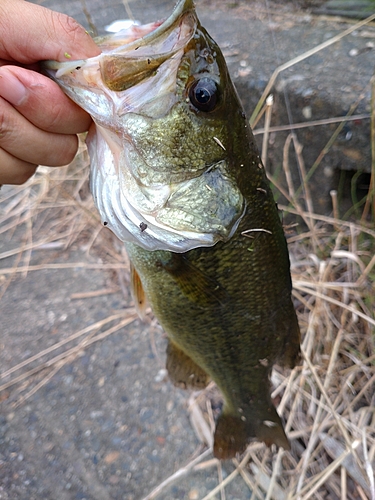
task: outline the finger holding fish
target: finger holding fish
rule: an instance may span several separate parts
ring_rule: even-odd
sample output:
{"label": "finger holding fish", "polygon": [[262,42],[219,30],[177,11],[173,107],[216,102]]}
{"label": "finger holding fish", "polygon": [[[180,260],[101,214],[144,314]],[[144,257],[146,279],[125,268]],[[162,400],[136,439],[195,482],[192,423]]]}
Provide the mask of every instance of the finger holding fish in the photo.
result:
{"label": "finger holding fish", "polygon": [[72,18],[66,15],[23,0],[2,0],[0,4],[0,28],[2,34],[0,44],[0,58],[9,63],[14,61],[22,65],[31,65],[47,59],[62,61],[69,59],[77,59],[96,56],[100,51],[85,29]]}
{"label": "finger holding fish", "polygon": [[[77,136],[74,134],[69,134],[50,132],[31,122],[22,114],[22,100],[19,106],[20,110],[17,110],[18,106],[14,106],[2,97],[0,111],[0,147],[8,153],[18,159],[24,161],[34,164],[44,163],[53,166],[61,165],[69,163],[74,157],[78,146]],[[0,96],[2,87],[3,79],[0,72]],[[2,73],[4,75],[8,70],[4,69]],[[5,90],[2,94],[8,94]],[[29,104],[25,104],[29,108]]]}
{"label": "finger holding fish", "polygon": [[63,61],[70,57],[92,57],[101,52],[83,27],[70,17],[22,0],[3,0],[0,4],[0,27],[2,35],[0,45],[0,183],[18,184],[26,181],[34,172],[38,164],[47,164],[53,166],[65,165],[73,159],[78,145],[76,134],[88,129],[91,122],[90,116],[66,97],[59,87],[47,77],[41,74],[38,61],[51,58]]}
{"label": "finger holding fish", "polygon": [[[72,135],[86,131],[91,123],[91,118],[83,109],[78,106],[61,91],[57,84],[45,76],[33,71],[20,67],[8,65],[0,68],[0,96],[8,102],[29,122],[33,125],[42,130],[53,134]],[[50,112],[45,112],[47,108]]]}
{"label": "finger holding fish", "polygon": [[0,148],[0,188],[2,184],[11,184],[18,185],[22,184],[28,180],[36,171],[37,165],[29,162],[23,161],[17,158],[10,154],[6,151]]}

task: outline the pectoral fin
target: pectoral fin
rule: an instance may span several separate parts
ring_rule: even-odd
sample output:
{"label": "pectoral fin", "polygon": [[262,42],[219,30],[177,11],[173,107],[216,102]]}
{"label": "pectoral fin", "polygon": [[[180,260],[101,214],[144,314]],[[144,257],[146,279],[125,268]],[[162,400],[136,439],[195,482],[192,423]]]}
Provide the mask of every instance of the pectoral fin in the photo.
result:
{"label": "pectoral fin", "polygon": [[146,315],[147,302],[146,297],[141,280],[136,270],[132,264],[130,264],[131,295],[133,299],[135,308],[140,318],[143,320],[145,319]]}
{"label": "pectoral fin", "polygon": [[168,261],[162,264],[163,268],[171,275],[178,284],[184,295],[191,301],[198,304],[202,308],[221,306],[228,300],[228,295],[225,289],[214,279],[209,276],[203,271],[189,261],[188,258],[181,254],[172,254]]}
{"label": "pectoral fin", "polygon": [[244,452],[247,446],[250,437],[248,431],[246,423],[238,416],[227,415],[223,412],[219,417],[216,426],[214,437],[214,444],[213,453],[216,458],[222,460],[233,458],[238,453]]}
{"label": "pectoral fin", "polygon": [[172,383],[178,387],[186,389],[202,389],[206,387],[210,380],[209,375],[175,344],[171,341],[169,341],[167,349],[167,356],[166,367]]}
{"label": "pectoral fin", "polygon": [[285,433],[282,422],[275,408],[272,406],[269,410],[270,418],[259,423],[256,429],[256,438],[264,442],[267,446],[271,446],[273,444],[286,450],[290,450],[290,444],[288,439]]}

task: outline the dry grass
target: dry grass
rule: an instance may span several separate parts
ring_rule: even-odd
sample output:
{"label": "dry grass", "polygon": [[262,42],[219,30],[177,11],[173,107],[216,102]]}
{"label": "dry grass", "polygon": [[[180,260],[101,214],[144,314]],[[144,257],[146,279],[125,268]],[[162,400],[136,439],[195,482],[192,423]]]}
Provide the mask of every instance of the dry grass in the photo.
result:
{"label": "dry grass", "polygon": [[[5,186],[2,190],[0,218],[0,237],[8,242],[10,249],[0,254],[0,261],[13,257],[13,263],[11,267],[3,265],[0,270],[0,301],[6,292],[12,280],[43,270],[77,268],[111,270],[117,272],[121,281],[124,272],[128,272],[128,261],[121,247],[108,231],[103,231],[88,188],[89,162],[85,146],[82,144],[75,160],[69,166],[59,169],[40,167],[37,173],[26,185],[18,187]],[[128,308],[121,312],[113,314],[79,331],[75,332],[0,374],[0,394],[16,385],[19,398],[13,405],[17,407],[51,379],[66,363],[70,363],[88,346],[107,337],[138,318],[134,309]],[[59,255],[77,242],[85,249],[86,259],[82,262],[60,262]],[[117,290],[115,286],[83,294],[71,294],[72,299],[90,297],[112,293]],[[52,250],[52,257],[39,264],[30,264],[31,253]],[[105,256],[106,264],[100,263],[89,258],[90,253]],[[33,377],[40,372],[48,373],[39,380]],[[17,244],[11,249],[13,240]]]}
{"label": "dry grass", "polygon": [[[189,474],[194,484],[194,473],[204,470],[209,474],[217,474],[218,486],[202,499],[226,498],[225,489],[230,482],[240,481],[247,485],[252,499],[282,500],[333,499],[349,500],[375,499],[374,469],[375,465],[375,292],[375,232],[369,218],[375,199],[375,160],[373,167],[371,188],[361,221],[345,221],[315,214],[307,189],[303,198],[298,196],[290,178],[286,153],[283,172],[289,189],[282,192],[291,204],[280,208],[296,216],[299,226],[286,229],[291,255],[295,302],[302,333],[303,364],[288,373],[276,367],[272,379],[274,390],[273,394],[292,444],[291,452],[271,450],[260,443],[252,443],[240,461],[233,460],[233,470],[223,481],[220,463],[211,457],[213,418],[211,402],[219,396],[212,386],[198,395],[191,396],[189,409],[193,426],[200,440],[209,448],[151,492],[144,500],[164,497],[170,485]],[[64,250],[81,237],[88,251],[106,252],[109,264],[104,267],[127,271],[126,258],[118,245],[103,232],[87,187],[87,158],[80,158],[64,169],[42,169],[26,186],[3,189],[0,217],[0,237],[10,239],[21,230],[24,236],[14,238],[20,245],[0,255],[0,260],[14,255],[13,267],[2,268],[0,275],[0,301],[12,279],[21,274],[65,265],[58,262],[29,266],[31,250],[51,248]],[[106,337],[134,320],[134,310],[126,310],[85,328],[1,375],[7,382],[0,386],[1,392],[17,384],[21,403],[87,346]],[[21,392],[25,380],[30,380],[41,369],[48,374]],[[295,141],[296,150],[303,166],[303,155]],[[89,268],[95,266],[88,261],[80,264]]]}

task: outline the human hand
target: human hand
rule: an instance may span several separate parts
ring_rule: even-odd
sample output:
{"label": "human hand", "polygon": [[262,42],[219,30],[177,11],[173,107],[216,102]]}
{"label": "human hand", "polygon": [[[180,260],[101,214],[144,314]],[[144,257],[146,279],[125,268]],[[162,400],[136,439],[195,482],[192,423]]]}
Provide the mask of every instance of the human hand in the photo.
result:
{"label": "human hand", "polygon": [[23,0],[1,0],[0,5],[0,184],[22,184],[34,173],[38,165],[61,166],[69,163],[74,158],[78,145],[77,133],[87,131],[92,119],[80,108],[69,99],[53,81],[39,73],[39,61],[51,59],[61,61],[91,57],[98,55],[100,51],[85,30],[76,21],[69,17]]}

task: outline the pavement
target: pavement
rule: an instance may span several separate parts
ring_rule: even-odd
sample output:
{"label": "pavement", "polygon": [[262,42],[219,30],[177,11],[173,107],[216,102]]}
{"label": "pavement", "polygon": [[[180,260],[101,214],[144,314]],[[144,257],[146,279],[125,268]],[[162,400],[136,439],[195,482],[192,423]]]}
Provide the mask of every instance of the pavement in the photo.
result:
{"label": "pavement", "polygon": [[[37,267],[26,274],[19,272],[9,281],[9,269],[22,264],[12,250],[23,244],[30,228],[26,223],[0,237],[0,316],[1,320],[0,359],[1,374],[81,330],[83,334],[0,381],[6,384],[13,376],[46,362],[45,369],[0,392],[0,500],[142,500],[160,483],[204,450],[189,420],[188,394],[174,387],[166,380],[164,368],[165,337],[151,315],[145,324],[135,317],[129,293],[125,258],[118,245],[107,232],[101,232],[93,246],[88,245],[96,225],[90,225],[68,250],[52,242],[31,252],[29,265]],[[330,210],[329,190],[336,188],[345,170],[369,169],[369,120],[364,116],[370,112],[370,79],[373,72],[375,28],[365,26],[302,62],[282,72],[276,83],[272,126],[288,123],[287,109],[296,123],[340,116],[363,94],[355,113],[364,117],[349,123],[340,134],[337,145],[327,154],[310,181],[315,207],[324,213]],[[203,24],[222,48],[248,114],[252,111],[271,75],[278,66],[353,26],[352,22],[337,18],[313,15],[310,9],[299,9],[299,2],[268,3],[264,2],[197,0],[197,10]],[[99,32],[112,21],[130,17],[123,2],[82,1],[40,0],[43,5],[69,14],[88,27],[83,11],[85,7]],[[207,461],[207,467],[177,481],[157,498],[165,500],[202,499],[219,481],[215,464]],[[312,164],[338,124],[330,124],[298,131],[298,138],[303,145],[307,166]],[[175,2],[167,0],[132,0],[126,3],[137,20],[148,22],[168,15]],[[272,173],[279,171],[282,146],[288,132],[270,136],[275,145],[269,154],[268,165]],[[249,488],[241,481],[233,481],[226,491],[228,500],[243,500],[252,497]],[[48,367],[48,359],[78,344],[86,339],[64,362]],[[234,466],[230,463],[223,466],[224,477],[231,473]],[[4,199],[11,191],[6,186],[0,193]],[[292,174],[297,181],[300,174],[296,171]],[[286,95],[290,107],[284,105]],[[0,211],[6,204],[0,201]]]}

